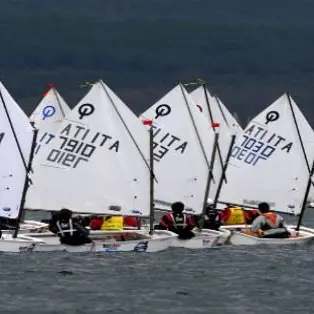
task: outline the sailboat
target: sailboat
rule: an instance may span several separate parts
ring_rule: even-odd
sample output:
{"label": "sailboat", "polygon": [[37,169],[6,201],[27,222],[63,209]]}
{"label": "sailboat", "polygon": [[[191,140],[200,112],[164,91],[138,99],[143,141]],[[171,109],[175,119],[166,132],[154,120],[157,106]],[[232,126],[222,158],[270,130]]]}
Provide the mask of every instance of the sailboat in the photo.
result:
{"label": "sailboat", "polygon": [[218,96],[211,95],[211,94],[204,83],[203,85],[192,91],[190,94],[199,109],[211,123],[216,124],[218,129],[222,132],[228,132],[232,134],[236,134],[242,131],[241,127],[235,118],[223,103]]}
{"label": "sailboat", "polygon": [[34,123],[39,130],[43,127],[52,124],[58,125],[70,111],[70,108],[55,87],[51,87],[49,90],[44,93],[43,97],[36,108],[30,116],[30,121]]}
{"label": "sailboat", "polygon": [[[49,89],[44,93],[43,97],[38,105],[30,117],[30,120],[35,126],[38,130],[36,145],[34,156],[32,164],[32,185],[30,185],[29,190],[36,190],[36,185],[34,184],[37,180],[36,181],[37,165],[37,159],[36,157],[38,152],[42,146],[48,143],[53,139],[55,134],[59,128],[61,123],[66,115],[70,112],[70,108],[54,86],[49,86]],[[46,228],[47,224],[40,222],[32,220],[24,220],[20,226],[20,232],[40,231]]]}
{"label": "sailboat", "polygon": [[[197,106],[204,115],[208,121],[212,124],[214,131],[219,134],[218,144],[217,148],[217,152],[222,171],[218,182],[214,199],[214,206],[217,207],[217,200],[220,189],[223,181],[227,182],[227,179],[225,175],[223,168],[227,168],[230,151],[234,143],[236,136],[242,129],[238,123],[221,101],[217,96],[211,95],[206,86],[204,82],[202,85],[190,93],[191,96],[197,105]],[[216,163],[216,167],[218,166]]]}
{"label": "sailboat", "polygon": [[[227,172],[228,183],[223,185],[219,198],[220,202],[224,204],[238,204],[245,207],[256,207],[261,202],[269,203],[271,210],[287,214],[300,215],[305,208],[309,184],[312,174],[311,170],[314,157],[314,132],[304,116],[289,94],[285,94],[277,100],[254,118],[239,137],[232,151],[230,162]],[[239,231],[233,231],[229,242],[236,245],[279,244],[310,243],[314,237],[314,229],[300,227],[297,233],[292,226],[289,230],[293,236],[286,239],[264,239],[249,235]],[[244,226],[229,226],[241,230]]]}
{"label": "sailboat", "polygon": [[[29,183],[28,176],[35,143],[36,131],[31,125],[28,118],[11,96],[2,83],[0,81],[0,176],[0,217],[3,218],[15,219],[19,222],[23,209],[24,199]],[[32,251],[37,244],[43,242],[27,236],[18,234],[16,229],[13,234],[10,232],[1,234],[0,243],[0,252],[11,252]],[[18,224],[16,228],[20,228]]]}
{"label": "sailboat", "polygon": [[[143,120],[149,119],[153,121],[154,135],[154,168],[158,181],[155,185],[155,209],[165,211],[171,210],[171,204],[178,200],[185,204],[185,212],[189,214],[200,215],[204,206],[204,196],[206,192],[206,185],[209,172],[213,172],[213,177],[211,181],[209,192],[209,197],[215,196],[215,186],[221,173],[221,165],[218,165],[219,160],[215,157],[216,167],[212,169],[210,164],[214,145],[215,133],[211,125],[207,121],[183,86],[179,84],[147,110],[139,117]],[[220,238],[226,236],[222,232],[211,230],[204,230],[201,232],[196,232],[196,237],[189,240],[181,240],[177,239],[172,242],[172,246],[176,246],[190,248],[206,248],[214,246]]]}
{"label": "sailboat", "polygon": [[[83,214],[116,215],[127,215],[149,217],[151,200],[150,195],[150,183],[151,171],[149,161],[149,135],[145,127],[131,111],[105,83],[101,80],[94,84],[87,94],[63,120],[54,139],[41,148],[37,156],[36,193],[28,192],[26,200],[26,207],[30,209],[40,209],[44,211],[54,211],[69,207],[73,212]],[[138,251],[153,252],[167,249],[176,235],[168,231],[156,231],[152,234],[139,230],[125,230],[120,232],[108,231],[91,232],[91,237],[95,243],[77,247],[73,247],[60,244],[59,238],[49,233],[35,234],[28,234],[39,239],[44,239],[46,244],[35,248],[39,251],[64,250],[69,251]]]}

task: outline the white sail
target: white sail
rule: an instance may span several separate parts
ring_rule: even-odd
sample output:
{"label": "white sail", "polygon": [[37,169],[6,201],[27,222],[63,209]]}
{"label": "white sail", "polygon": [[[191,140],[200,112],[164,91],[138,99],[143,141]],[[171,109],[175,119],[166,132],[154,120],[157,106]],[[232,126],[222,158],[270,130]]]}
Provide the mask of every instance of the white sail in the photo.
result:
{"label": "white sail", "polygon": [[[205,192],[206,184],[214,141],[214,132],[210,124],[206,120],[197,107],[190,96],[182,85],[178,85],[141,115],[142,120],[149,119],[153,120],[154,136],[154,171],[158,179],[158,184],[155,185],[155,207],[168,209],[170,204],[176,201],[181,201],[189,208],[193,209],[195,213],[201,213]],[[215,185],[217,184],[220,174],[214,173],[215,183],[211,183],[210,196],[213,197],[215,193]]]}
{"label": "white sail", "polygon": [[219,98],[216,96],[212,96],[208,90],[208,89],[201,85],[200,87],[191,92],[190,94],[200,110],[204,114],[207,119],[213,123],[219,123],[219,128],[216,129],[221,133],[226,131],[232,134],[236,134],[243,129],[241,127],[239,124]]}
{"label": "white sail", "polygon": [[65,206],[76,212],[86,213],[121,214],[138,211],[145,216],[149,216],[149,167],[148,163],[149,155],[149,135],[145,127],[131,111],[103,82],[98,81],[72,111],[64,119],[54,140],[45,145],[38,153],[39,166],[37,172],[36,193],[28,193],[26,207],[31,209],[58,210]]}
{"label": "white sail", "polygon": [[203,85],[199,87],[190,93],[197,106],[204,115],[209,123],[211,123],[215,126],[214,130],[219,133],[219,147],[217,152],[219,157],[220,164],[224,164],[226,160],[231,140],[231,135],[239,131],[229,125],[229,121],[225,118],[228,117],[223,113],[222,108],[217,100],[217,98],[212,96],[209,92]]}
{"label": "white sail", "polygon": [[[27,168],[30,156],[33,139],[33,129],[30,124],[28,118],[6,89],[0,81],[0,91],[1,95],[0,106],[0,187],[0,216],[8,218],[17,218],[19,212],[24,185],[27,173],[26,167]],[[12,130],[12,126],[15,132],[16,140]],[[11,128],[8,115],[12,124]],[[20,151],[18,147],[17,142],[19,143]]]}
{"label": "white sail", "polygon": [[36,127],[40,130],[42,126],[48,124],[52,122],[57,123],[62,121],[66,115],[70,110],[69,106],[67,104],[58,92],[53,86],[44,96],[30,117],[30,121],[34,123]]}
{"label": "white sail", "polygon": [[30,121],[33,122],[38,130],[36,145],[34,152],[34,156],[32,164],[32,169],[31,178],[33,184],[29,188],[29,193],[35,193],[37,186],[38,179],[36,177],[39,172],[37,168],[40,163],[40,160],[37,160],[38,153],[40,149],[54,139],[55,135],[60,127],[61,123],[66,115],[70,112],[70,109],[64,100],[60,95],[56,89],[52,86],[42,99],[39,104],[30,117]]}
{"label": "white sail", "polygon": [[295,117],[304,146],[309,165],[313,163],[314,149],[314,132],[291,97],[285,94],[254,118],[239,137],[234,147],[227,172],[228,184],[223,186],[220,196],[220,202],[234,203],[257,206],[259,202],[265,201],[269,203],[272,209],[281,212],[299,214],[301,209],[309,176],[308,165],[302,148],[294,118]]}
{"label": "white sail", "polygon": [[40,102],[30,117],[30,121],[34,123],[37,129],[39,130],[37,138],[37,143],[35,151],[35,158],[38,151],[41,147],[53,139],[53,135],[58,129],[65,116],[71,111],[69,107],[61,96],[56,89],[57,88],[52,87],[45,95]]}
{"label": "white sail", "polygon": [[216,98],[212,97],[208,90],[203,86],[200,86],[200,87],[191,92],[190,94],[198,108],[205,116],[207,120],[211,123],[218,123],[220,127],[217,127],[218,131],[223,133],[224,132],[229,131],[229,126],[227,121],[224,116],[216,99]]}
{"label": "white sail", "polygon": [[237,134],[243,130],[242,128],[236,119],[227,108],[220,99],[219,97],[215,96],[215,99],[219,106],[221,110],[225,120],[230,128],[231,128],[233,134]]}

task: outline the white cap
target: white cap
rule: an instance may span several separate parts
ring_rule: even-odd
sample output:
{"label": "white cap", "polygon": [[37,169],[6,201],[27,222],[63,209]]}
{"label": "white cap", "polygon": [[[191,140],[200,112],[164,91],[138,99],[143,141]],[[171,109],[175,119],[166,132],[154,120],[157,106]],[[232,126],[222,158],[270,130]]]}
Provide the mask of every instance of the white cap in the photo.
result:
{"label": "white cap", "polygon": [[213,205],[214,202],[213,201],[211,198],[208,198],[206,204],[209,205]]}

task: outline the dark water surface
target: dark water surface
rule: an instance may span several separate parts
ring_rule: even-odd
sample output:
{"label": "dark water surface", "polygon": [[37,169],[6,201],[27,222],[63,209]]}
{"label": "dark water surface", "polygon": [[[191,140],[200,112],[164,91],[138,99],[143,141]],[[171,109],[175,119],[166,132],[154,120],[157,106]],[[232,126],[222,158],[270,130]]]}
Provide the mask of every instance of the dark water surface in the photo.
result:
{"label": "dark water surface", "polygon": [[[74,313],[182,313],[300,313],[314,313],[314,269],[313,264],[314,246],[299,246],[270,248],[260,247],[225,247],[209,250],[198,250],[170,249],[163,252],[152,254],[131,253],[83,254],[55,253],[28,253],[17,255],[0,254],[1,269],[0,302],[0,313],[65,313],[69,314]],[[309,210],[305,218],[305,225],[314,226],[314,210]]]}

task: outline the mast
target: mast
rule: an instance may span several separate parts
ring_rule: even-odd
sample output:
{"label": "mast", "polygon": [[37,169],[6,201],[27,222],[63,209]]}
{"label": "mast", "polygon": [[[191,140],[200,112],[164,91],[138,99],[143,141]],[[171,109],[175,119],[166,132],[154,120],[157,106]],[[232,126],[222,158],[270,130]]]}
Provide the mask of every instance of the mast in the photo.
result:
{"label": "mast", "polygon": [[286,93],[286,95],[288,99],[289,104],[293,119],[296,129],[298,137],[302,150],[302,152],[309,172],[310,174],[311,170],[308,159],[306,153],[304,145],[300,131],[297,120],[296,119],[295,113],[292,104],[291,99],[289,93]]}
{"label": "mast", "polygon": [[202,142],[197,128],[190,108],[185,94],[181,82],[180,84],[181,92],[182,92],[189,115],[198,140],[200,146],[208,168],[210,168],[210,164],[207,158],[207,156]]}
{"label": "mast", "polygon": [[16,238],[18,234],[20,224],[22,216],[23,216],[25,200],[30,181],[29,178],[29,174],[31,170],[32,164],[33,159],[36,146],[36,142],[38,133],[38,128],[37,130],[34,126],[34,122],[30,122],[33,127],[33,139],[30,153],[29,160],[26,171],[25,179],[24,184],[21,201],[19,209],[19,211],[17,219],[17,223],[16,228],[13,235],[13,238]]}
{"label": "mast", "polygon": [[236,135],[232,135],[230,143],[229,148],[225,162],[223,166],[223,169],[221,177],[219,182],[218,185],[215,197],[213,206],[216,207],[217,203],[220,193],[224,179],[225,178],[226,178],[225,174],[227,170],[228,164],[229,166],[229,162],[231,155],[233,146],[235,141]]}
{"label": "mast", "polygon": [[150,221],[150,229],[149,234],[152,235],[153,235],[154,231],[154,168],[153,143],[153,130],[152,126],[150,126],[149,131],[149,135],[150,155]]}
{"label": "mast", "polygon": [[204,223],[204,216],[206,212],[206,205],[209,193],[210,185],[211,182],[213,178],[213,170],[216,154],[218,143],[219,134],[217,133],[215,133],[214,145],[213,148],[211,157],[210,166],[208,174],[206,186],[204,196],[203,207],[201,216],[200,225],[199,229],[202,230]]}
{"label": "mast", "polygon": [[[204,83],[202,84],[206,101],[207,108],[209,113],[210,121],[211,119],[211,123],[213,126],[214,121],[212,112],[210,106],[210,104],[208,96],[206,87],[206,83]],[[222,156],[220,148],[219,143],[217,143],[218,156],[219,156],[220,165],[223,169],[223,163]],[[214,132],[216,133],[216,131],[214,128]],[[224,176],[224,180],[226,181],[226,179]],[[219,106],[220,111],[222,112]],[[225,119],[223,114],[222,113],[223,117]]]}
{"label": "mast", "polygon": [[16,143],[19,153],[25,169],[27,172],[27,167],[25,159],[23,155],[22,150],[17,137],[12,121],[10,116],[5,102],[0,88],[0,98],[2,102],[5,113],[10,126],[10,128],[14,137],[14,139]]}
{"label": "mast", "polygon": [[223,111],[221,103],[218,97],[216,95],[214,96],[217,103],[219,107],[219,109],[222,115],[225,122],[229,128],[230,128],[230,127],[229,123],[225,115],[225,112]]}
{"label": "mast", "polygon": [[302,220],[307,204],[307,200],[309,192],[311,187],[312,181],[312,177],[314,173],[314,160],[312,166],[312,167],[310,172],[308,182],[305,193],[303,201],[300,215],[298,221],[297,226],[295,230],[298,231],[301,225]]}

